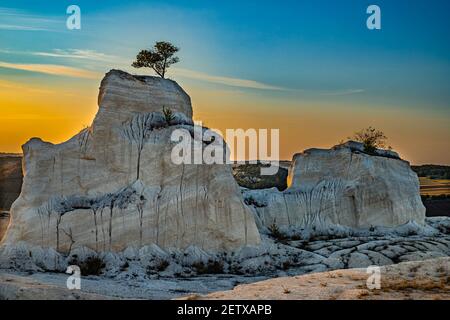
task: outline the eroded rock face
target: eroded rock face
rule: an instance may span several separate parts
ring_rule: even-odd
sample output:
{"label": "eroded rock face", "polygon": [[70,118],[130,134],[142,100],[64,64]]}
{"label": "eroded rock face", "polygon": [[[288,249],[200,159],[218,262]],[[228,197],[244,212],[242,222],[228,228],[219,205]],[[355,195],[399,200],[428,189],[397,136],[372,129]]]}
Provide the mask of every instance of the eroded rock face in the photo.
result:
{"label": "eroded rock face", "polygon": [[420,198],[418,177],[411,169],[408,162],[400,159],[395,152],[383,150],[377,150],[374,155],[365,153],[362,144],[355,142],[348,142],[328,150],[318,149],[310,149],[294,156],[289,176],[290,187],[283,192],[274,189],[258,190],[244,190],[245,202],[255,211],[259,223],[263,226],[269,226],[273,224],[280,226],[297,226],[325,228],[331,224],[336,224],[356,228],[361,228],[373,226],[396,226],[412,221],[422,224],[425,217],[425,209]]}
{"label": "eroded rock face", "polygon": [[[206,250],[215,251],[235,249],[245,245],[257,245],[260,240],[252,213],[244,204],[229,165],[175,165],[171,159],[172,146],[171,133],[178,128],[192,129],[192,110],[190,98],[175,81],[153,77],[133,76],[121,71],[113,70],[106,75],[101,84],[99,99],[99,110],[91,126],[64,143],[56,145],[35,138],[24,144],[24,181],[21,194],[11,209],[12,222],[3,241],[6,245],[21,241],[66,252],[77,246],[85,246],[98,251],[118,251],[130,246],[139,246],[155,244],[163,248],[173,247],[183,249],[193,245]],[[172,110],[173,115],[168,122],[163,113],[163,108]]]}

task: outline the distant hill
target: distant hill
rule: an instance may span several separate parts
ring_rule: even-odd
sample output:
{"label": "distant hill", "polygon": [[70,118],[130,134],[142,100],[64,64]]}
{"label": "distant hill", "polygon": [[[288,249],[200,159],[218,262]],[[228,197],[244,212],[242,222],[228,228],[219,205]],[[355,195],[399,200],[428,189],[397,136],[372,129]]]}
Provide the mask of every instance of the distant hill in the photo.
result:
{"label": "distant hill", "polygon": [[243,187],[251,189],[262,189],[275,187],[282,191],[287,188],[287,183],[288,169],[283,167],[284,164],[280,162],[279,169],[277,174],[268,176],[261,175],[260,172],[261,167],[268,166],[260,163],[256,164],[233,164],[233,175],[238,184]]}
{"label": "distant hill", "polygon": [[12,154],[0,153],[0,211],[8,211],[11,205],[16,199],[20,193],[22,184],[22,170],[21,166],[22,156],[21,154]]}
{"label": "distant hill", "polygon": [[419,177],[427,177],[433,179],[450,179],[450,166],[437,165],[433,165],[427,164],[428,165],[412,166],[413,170],[417,173]]}
{"label": "distant hill", "polygon": [[6,153],[0,152],[0,158],[11,157],[15,157],[13,158],[20,157],[20,158],[24,155],[20,153]]}

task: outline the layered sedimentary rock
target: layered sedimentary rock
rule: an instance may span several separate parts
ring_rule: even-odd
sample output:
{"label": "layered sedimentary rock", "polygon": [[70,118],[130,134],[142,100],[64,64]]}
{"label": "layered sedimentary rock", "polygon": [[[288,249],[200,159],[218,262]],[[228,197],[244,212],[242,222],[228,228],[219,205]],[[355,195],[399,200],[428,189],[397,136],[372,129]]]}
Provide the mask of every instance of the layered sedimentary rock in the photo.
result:
{"label": "layered sedimentary rock", "polygon": [[[16,200],[11,209],[12,222],[2,243],[13,244],[21,241],[66,252],[77,246],[86,246],[98,251],[118,251],[130,246],[142,246],[148,244],[155,244],[163,248],[173,247],[183,249],[191,245],[213,251],[234,249],[244,245],[257,245],[260,240],[252,213],[245,205],[228,165],[218,165],[174,164],[171,158],[172,147],[171,134],[175,129],[183,128],[189,131],[193,130],[191,99],[175,81],[153,77],[133,76],[124,72],[113,70],[106,75],[101,84],[99,99],[99,110],[91,126],[64,143],[56,145],[34,138],[24,145],[24,181],[20,197]],[[171,110],[171,115],[164,114],[163,110]]]}
{"label": "layered sedimentary rock", "polygon": [[290,184],[289,188],[282,192],[275,189],[257,190],[244,190],[245,202],[255,211],[259,223],[263,226],[269,226],[273,224],[280,226],[297,226],[325,228],[331,224],[337,224],[357,228],[376,226],[394,226],[406,223],[410,220],[422,224],[425,217],[425,209],[420,198],[418,177],[411,169],[409,163],[401,159],[395,152],[384,150],[377,150],[371,154],[366,153],[362,144],[351,141],[328,150],[320,149],[309,149],[294,156],[289,175]]}

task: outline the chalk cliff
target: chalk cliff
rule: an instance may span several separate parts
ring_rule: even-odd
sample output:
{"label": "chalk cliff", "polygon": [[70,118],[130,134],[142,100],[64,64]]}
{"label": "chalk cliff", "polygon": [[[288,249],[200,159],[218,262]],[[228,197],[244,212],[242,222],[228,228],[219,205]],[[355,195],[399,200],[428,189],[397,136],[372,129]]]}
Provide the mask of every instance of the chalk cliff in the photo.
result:
{"label": "chalk cliff", "polygon": [[[171,133],[178,128],[193,129],[191,99],[177,83],[171,80],[145,76],[134,76],[121,71],[111,70],[102,81],[98,101],[99,109],[92,125],[66,142],[56,145],[34,138],[23,146],[24,158],[24,182],[20,196],[11,207],[12,222],[3,240],[3,244],[13,244],[21,241],[66,252],[77,246],[86,246],[98,251],[120,251],[128,247],[155,244],[163,248],[184,248],[193,245],[209,251],[231,250],[246,245],[257,245],[260,239],[253,215],[243,201],[229,165],[216,165],[174,164],[171,159],[172,146]],[[168,118],[163,113],[163,108],[172,110],[172,116]]]}

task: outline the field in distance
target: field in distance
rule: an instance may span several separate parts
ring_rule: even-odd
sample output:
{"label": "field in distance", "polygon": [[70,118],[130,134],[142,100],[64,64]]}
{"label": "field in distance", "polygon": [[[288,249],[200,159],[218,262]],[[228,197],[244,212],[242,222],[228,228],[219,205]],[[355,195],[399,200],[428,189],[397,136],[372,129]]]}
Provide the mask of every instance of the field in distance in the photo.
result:
{"label": "field in distance", "polygon": [[442,195],[450,195],[450,179],[431,179],[427,177],[419,177],[420,183],[420,191],[421,195],[435,196]]}

